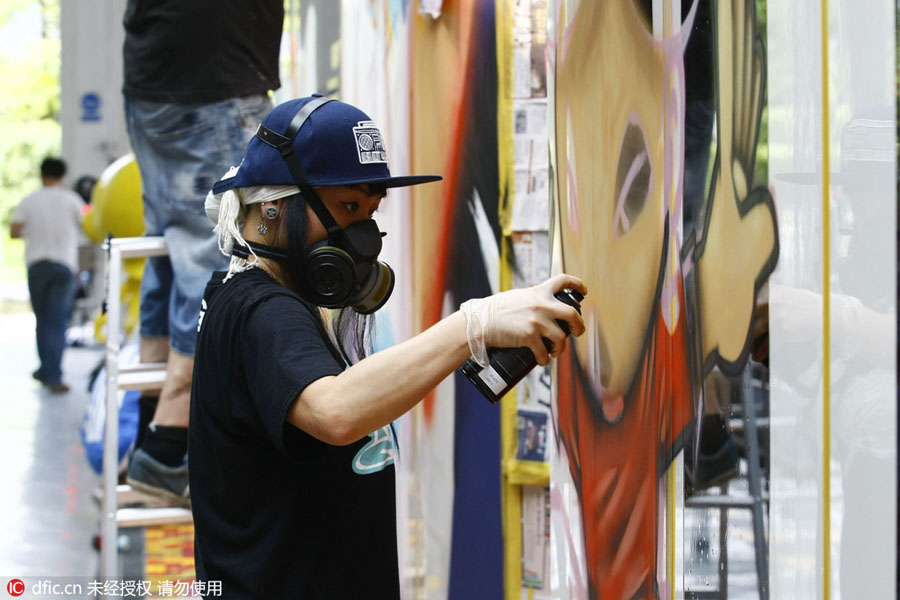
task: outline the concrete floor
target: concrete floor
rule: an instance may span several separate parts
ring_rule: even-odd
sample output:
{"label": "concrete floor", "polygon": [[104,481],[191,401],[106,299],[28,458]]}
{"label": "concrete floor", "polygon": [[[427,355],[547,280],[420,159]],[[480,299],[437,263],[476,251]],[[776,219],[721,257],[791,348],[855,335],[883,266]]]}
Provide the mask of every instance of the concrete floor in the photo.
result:
{"label": "concrete floor", "polygon": [[0,477],[3,483],[0,506],[0,577],[93,577],[97,572],[99,555],[91,546],[92,537],[97,533],[99,514],[91,495],[101,481],[86,461],[79,430],[88,398],[87,377],[102,358],[102,348],[68,348],[64,357],[64,380],[72,387],[68,394],[52,395],[30,376],[39,364],[34,339],[34,318],[27,303],[8,298],[0,300]]}

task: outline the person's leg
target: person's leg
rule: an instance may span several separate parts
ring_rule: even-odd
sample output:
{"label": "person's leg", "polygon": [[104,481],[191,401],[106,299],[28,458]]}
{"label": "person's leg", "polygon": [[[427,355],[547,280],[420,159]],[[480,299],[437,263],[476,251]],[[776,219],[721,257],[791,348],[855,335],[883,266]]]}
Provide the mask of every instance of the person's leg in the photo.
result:
{"label": "person's leg", "polygon": [[[141,280],[140,297],[140,341],[142,362],[165,362],[168,353],[169,335],[168,313],[170,292],[173,278],[171,262],[167,256],[149,257],[145,262]],[[162,225],[157,225],[157,220],[149,215],[145,209],[146,235],[163,236]]]}
{"label": "person's leg", "polygon": [[[139,416],[137,433],[134,445],[134,449],[141,448],[150,424],[153,420],[159,397],[159,390],[153,391],[143,391],[139,399]],[[140,363],[164,363],[168,360],[169,342],[169,337],[150,337],[140,336]]]}
{"label": "person's leg", "polygon": [[154,415],[153,421],[158,425],[167,426],[186,427],[189,419],[189,406],[193,365],[193,356],[187,356],[169,348],[167,362],[166,377]]}
{"label": "person's leg", "polygon": [[47,315],[49,272],[47,268],[49,264],[45,261],[40,261],[29,266],[27,274],[30,299],[36,322],[35,329],[36,343],[40,365],[33,375],[37,379],[43,383],[47,381],[49,377],[53,375],[52,370],[48,370],[50,363],[48,352],[49,348],[49,329],[47,323]]}
{"label": "person's leg", "polygon": [[223,176],[229,167],[239,164],[247,144],[261,120],[272,108],[267,96],[259,96],[234,99],[193,108],[184,120],[193,123],[196,131],[181,141],[182,156],[193,158],[171,166],[175,171],[170,173],[178,200],[172,204],[167,225],[164,232],[173,274],[169,303],[170,352],[166,380],[154,418],[158,425],[187,427],[188,421],[191,380],[201,299],[206,285],[213,271],[225,268],[229,259],[219,251],[218,244],[205,210],[205,198],[214,183]]}
{"label": "person's leg", "polygon": [[[202,105],[171,105],[127,100],[129,121],[129,130],[144,180],[145,212],[148,202],[157,207],[155,217],[166,240],[171,277],[168,293],[167,319],[170,348],[167,358],[167,374],[151,424],[139,451],[135,452],[136,469],[129,469],[129,481],[152,470],[183,469],[183,481],[186,488],[186,465],[177,468],[173,463],[186,452],[192,368],[201,298],[206,284],[213,270],[225,268],[228,259],[219,252],[216,240],[204,209],[205,197],[215,181],[222,177],[229,167],[239,164],[247,143],[258,124],[271,108],[271,103],[265,95]],[[167,479],[177,476],[181,482],[181,473],[167,472]]]}
{"label": "person's leg", "polygon": [[[160,128],[169,128],[175,132],[181,126],[182,119],[179,114],[166,110],[169,105],[141,102],[125,97],[126,122],[130,139],[141,173],[145,231],[146,236],[163,236],[170,219],[171,208],[175,200],[169,191],[172,179],[177,173],[168,169],[176,158],[167,146]],[[128,467],[128,482],[136,489],[157,495],[167,496],[180,503],[185,502],[187,481],[184,450],[161,454],[154,445],[155,435],[150,426],[158,405],[158,396],[145,393],[140,400],[141,412],[135,448]],[[141,283],[140,326],[140,359],[142,363],[165,363],[168,359],[170,338],[168,317],[173,277],[173,270],[169,255],[150,258],[146,261]]]}
{"label": "person's leg", "polygon": [[208,122],[214,129],[201,140],[191,142],[202,149],[203,160],[181,165],[178,180],[181,186],[180,195],[185,200],[173,208],[165,235],[167,245],[170,249],[170,259],[173,271],[173,282],[169,302],[170,350],[166,381],[154,419],[158,425],[187,426],[194,353],[203,292],[213,271],[225,269],[229,259],[219,251],[218,244],[205,210],[205,198],[214,183],[225,174],[228,168],[239,164],[248,143],[260,122],[271,109],[271,103],[265,95],[245,97],[203,106],[199,121]]}
{"label": "person's leg", "polygon": [[[145,262],[140,291],[140,363],[166,363],[169,351],[169,300],[173,275],[169,256],[149,257]],[[142,173],[143,216],[146,236],[162,236],[168,219],[168,205],[160,191],[166,184],[165,165],[155,158],[156,148],[150,143],[144,132],[147,116],[138,103],[131,98],[125,97],[125,114],[129,137]],[[144,391],[139,401],[140,411],[137,434],[134,447],[136,451],[142,447],[158,403],[159,391]]]}
{"label": "person's leg", "polygon": [[61,361],[66,342],[65,334],[73,303],[75,290],[74,274],[64,265],[49,261],[41,261],[29,267],[28,272],[29,291],[36,320],[36,341],[41,365],[34,374],[35,378],[57,391],[67,391],[62,383]]}
{"label": "person's leg", "polygon": [[69,389],[62,382],[62,358],[66,343],[66,333],[73,306],[75,291],[75,282],[74,275],[65,265],[57,263],[50,263],[49,276],[46,288],[47,295],[44,334],[45,353],[48,363],[44,366],[45,382],[55,392],[65,392]]}

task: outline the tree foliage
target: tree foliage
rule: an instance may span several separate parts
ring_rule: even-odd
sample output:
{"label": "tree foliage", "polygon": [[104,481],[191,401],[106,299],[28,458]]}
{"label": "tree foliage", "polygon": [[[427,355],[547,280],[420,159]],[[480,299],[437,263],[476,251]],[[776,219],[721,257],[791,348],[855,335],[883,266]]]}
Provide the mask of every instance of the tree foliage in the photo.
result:
{"label": "tree foliage", "polygon": [[60,45],[58,0],[5,0],[0,6],[0,29],[10,24],[14,18],[27,11],[38,11],[42,23],[41,32],[23,48],[7,49],[0,52],[0,70],[4,75],[4,93],[0,95],[0,218],[6,224],[12,209],[23,196],[39,187],[38,166],[43,157],[61,152],[61,129],[59,120],[60,102]]}
{"label": "tree foliage", "polygon": [[[1,0],[0,5],[0,35],[8,41],[0,46],[0,72],[4,76],[3,92],[0,96],[0,282],[22,282],[25,278],[23,243],[10,239],[8,226],[13,209],[24,196],[40,187],[39,162],[46,156],[59,154],[61,149],[60,100],[60,13],[59,0]],[[41,27],[27,35],[22,35],[21,22],[34,23],[37,16]],[[13,38],[25,41],[18,45],[8,42]]]}

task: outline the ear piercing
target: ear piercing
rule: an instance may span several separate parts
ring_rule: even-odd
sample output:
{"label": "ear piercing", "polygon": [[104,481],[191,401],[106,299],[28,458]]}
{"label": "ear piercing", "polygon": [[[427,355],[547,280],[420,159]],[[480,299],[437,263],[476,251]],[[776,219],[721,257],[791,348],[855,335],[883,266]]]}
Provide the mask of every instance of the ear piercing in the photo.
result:
{"label": "ear piercing", "polygon": [[270,202],[263,202],[261,205],[261,215],[260,222],[257,228],[258,233],[263,236],[267,235],[268,229],[265,223],[265,220],[273,220],[278,218],[279,212],[277,205]]}
{"label": "ear piercing", "polygon": [[273,220],[277,218],[279,214],[278,206],[271,203],[262,203],[261,207],[263,212],[264,217],[269,220]]}

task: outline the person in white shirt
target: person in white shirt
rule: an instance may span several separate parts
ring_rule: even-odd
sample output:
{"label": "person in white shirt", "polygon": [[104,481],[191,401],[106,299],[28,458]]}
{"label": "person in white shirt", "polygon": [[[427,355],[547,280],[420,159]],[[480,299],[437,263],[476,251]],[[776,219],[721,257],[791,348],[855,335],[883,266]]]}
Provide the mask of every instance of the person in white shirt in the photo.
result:
{"label": "person in white shirt", "polygon": [[40,190],[24,198],[13,213],[10,234],[12,238],[24,238],[30,298],[36,319],[36,335],[40,367],[31,375],[54,393],[65,393],[70,389],[62,380],[61,362],[65,344],[65,333],[75,298],[78,248],[83,202],[77,194],[60,186],[67,169],[65,164],[60,158],[47,158],[42,161],[40,169],[43,186]]}

